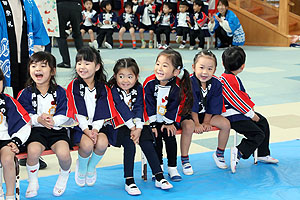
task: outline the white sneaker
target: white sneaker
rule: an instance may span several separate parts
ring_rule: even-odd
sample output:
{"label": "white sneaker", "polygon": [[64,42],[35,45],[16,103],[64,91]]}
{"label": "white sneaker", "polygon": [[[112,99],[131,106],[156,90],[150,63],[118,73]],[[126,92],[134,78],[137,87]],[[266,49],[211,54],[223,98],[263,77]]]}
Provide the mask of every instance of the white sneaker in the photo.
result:
{"label": "white sneaker", "polygon": [[134,195],[132,196],[139,195],[141,194],[141,192],[137,186],[135,185],[137,184],[130,184],[129,187],[126,183],[125,185],[125,189],[129,195]]}
{"label": "white sneaker", "polygon": [[236,171],[236,165],[238,164],[239,160],[237,157],[238,155],[238,149],[235,147],[231,147],[231,169],[232,173],[235,173]]}
{"label": "white sneaker", "polygon": [[194,46],[190,46],[189,49],[189,50],[193,50],[194,48]]}
{"label": "white sneaker", "polygon": [[94,40],[92,43],[94,48],[97,49],[98,49],[98,44],[97,40]]}
{"label": "white sneaker", "polygon": [[144,41],[142,41],[141,49],[142,47],[142,49],[146,47],[146,42]]}
{"label": "white sneaker", "polygon": [[84,173],[84,175],[78,173],[80,172],[78,172],[79,166],[79,160],[76,161],[75,176],[75,181],[78,186],[82,187],[84,186],[86,181],[86,177]]}
{"label": "white sneaker", "polygon": [[159,49],[163,49],[163,46],[160,44],[158,44],[157,48]]}
{"label": "white sneaker", "polygon": [[56,196],[60,196],[65,192],[69,176],[69,172],[68,174],[61,174],[61,172],[54,187],[53,191],[53,195]]}
{"label": "white sneaker", "polygon": [[94,47],[92,42],[90,42],[88,43],[91,48],[93,48]]}
{"label": "white sneaker", "polygon": [[191,165],[188,161],[188,163],[186,163],[182,165],[183,173],[186,175],[192,175],[193,174],[193,170]]}
{"label": "white sneaker", "polygon": [[95,168],[94,172],[87,172],[85,179],[86,178],[85,182],[86,181],[87,186],[93,186],[95,183],[97,179],[97,172]]}
{"label": "white sneaker", "polygon": [[184,49],[185,47],[184,43],[183,45],[182,43],[179,47],[179,49]]}
{"label": "white sneaker", "polygon": [[173,185],[166,180],[167,179],[163,179],[160,181],[155,180],[155,186],[164,190],[170,189],[173,188]]}
{"label": "white sneaker", "polygon": [[228,166],[226,165],[224,157],[217,157],[216,152],[213,153],[213,158],[217,166],[218,167],[222,169],[227,169]]}
{"label": "white sneaker", "polygon": [[177,167],[168,167],[168,174],[172,181],[177,182],[181,181],[182,179],[182,178],[178,172],[177,169]]}
{"label": "white sneaker", "polygon": [[268,155],[268,156],[261,157],[257,157],[257,160],[261,162],[273,164],[276,164],[280,161],[276,159]]}
{"label": "white sneaker", "polygon": [[27,198],[31,198],[37,196],[39,187],[38,180],[34,181],[30,181],[26,191],[25,197]]}
{"label": "white sneaker", "polygon": [[163,49],[167,49],[169,46],[166,44],[164,44]]}
{"label": "white sneaker", "polygon": [[200,47],[199,46],[197,50],[199,51],[202,51],[202,48]]}
{"label": "white sneaker", "polygon": [[106,48],[111,49],[112,49],[111,43],[110,45],[108,42],[105,42],[104,44]]}
{"label": "white sneaker", "polygon": [[182,40],[182,36],[176,36],[176,43],[180,43]]}

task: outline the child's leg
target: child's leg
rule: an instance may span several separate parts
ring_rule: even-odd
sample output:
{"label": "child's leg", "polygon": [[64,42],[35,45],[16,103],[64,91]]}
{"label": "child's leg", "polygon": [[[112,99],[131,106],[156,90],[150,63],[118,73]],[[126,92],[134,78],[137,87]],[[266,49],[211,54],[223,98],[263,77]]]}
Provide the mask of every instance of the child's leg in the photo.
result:
{"label": "child's leg", "polygon": [[170,177],[172,181],[181,181],[182,179],[180,175],[177,170],[177,146],[176,137],[174,136],[168,136],[167,131],[165,128],[162,133],[162,137],[163,137],[165,142],[167,155],[168,163],[168,172]]}
{"label": "child's leg", "polygon": [[161,166],[163,163],[163,155],[162,150],[163,146],[162,137],[162,132],[160,130],[160,125],[158,129],[157,127],[158,136],[155,139],[155,150],[159,160]]}
{"label": "child's leg", "polygon": [[204,31],[200,29],[199,32],[198,38],[199,40],[199,48],[200,48],[204,49],[205,39]]}
{"label": "child's leg", "polygon": [[134,28],[130,28],[129,31],[132,39],[132,43],[134,50],[136,47],[136,43],[135,30]]}
{"label": "child's leg", "polygon": [[144,34],[145,28],[144,30],[143,28],[139,30],[139,33],[142,45],[141,44],[141,48],[145,48],[146,46],[146,42],[144,40]]}
{"label": "child's leg", "polygon": [[169,189],[173,187],[164,177],[163,174],[163,172],[160,166],[159,160],[155,151],[155,149],[152,141],[148,140],[144,140],[146,141],[140,141],[139,144],[148,161],[151,168],[152,172],[155,176],[156,181],[155,182],[156,187],[158,187],[162,189]]}
{"label": "child's leg", "polygon": [[122,48],[123,46],[123,35],[126,31],[126,29],[127,28],[123,27],[119,30],[119,41],[120,45],[119,48]]}
{"label": "child's leg", "polygon": [[28,179],[29,184],[27,189],[26,192],[26,198],[28,198],[36,196],[39,188],[38,181],[39,162],[39,158],[41,154],[45,149],[45,148],[41,143],[37,142],[32,142],[28,145],[27,150],[27,156],[28,154],[26,166],[27,167]]}
{"label": "child's leg", "polygon": [[86,178],[86,182],[88,186],[91,186],[95,184],[97,177],[96,166],[102,158],[106,150],[108,145],[108,141],[107,136],[103,133],[100,132],[98,135],[97,142],[95,145],[92,155],[89,160],[87,168]]}
{"label": "child's leg", "polygon": [[124,172],[125,184],[125,190],[131,195],[139,195],[142,193],[141,192],[137,186],[136,186],[133,175],[134,165],[134,160],[136,149],[134,142],[131,140],[129,136],[124,136],[122,144],[124,148],[123,157]]}
{"label": "child's leg", "polygon": [[190,120],[186,119],[188,120],[183,120],[181,123],[182,131],[180,143],[181,153],[181,160],[183,168],[183,173],[186,175],[191,175],[193,174],[193,170],[191,165],[190,164],[188,153],[192,138],[192,135],[194,131],[195,127],[194,121],[192,120]]}
{"label": "child's leg", "polygon": [[103,43],[105,37],[106,31],[102,29],[99,29],[99,34],[98,32],[97,40],[99,48],[102,47],[102,43]]}
{"label": "child's leg", "polygon": [[190,46],[193,47],[195,46],[196,42],[196,40],[195,40],[197,37],[197,31],[193,30],[190,30]]}
{"label": "child's leg", "polygon": [[218,146],[216,151],[213,155],[213,157],[217,166],[222,169],[226,169],[227,167],[226,163],[225,165],[224,153],[228,140],[230,132],[230,128],[231,128],[229,120],[220,115],[214,115],[211,119],[210,124],[220,129],[218,137]]}
{"label": "child's leg", "polygon": [[87,136],[88,135],[83,134],[79,145],[78,155],[78,159],[76,163],[75,176],[75,181],[77,185],[81,186],[81,187],[85,185],[86,180],[85,179],[86,176],[89,159],[89,157],[93,151],[94,145],[93,141]]}
{"label": "child's leg", "polygon": [[59,176],[53,190],[53,195],[56,196],[61,196],[64,192],[66,188],[67,183],[69,176],[71,163],[72,161],[70,153],[69,145],[66,141],[62,140],[60,140],[58,141],[50,147],[55,153],[58,159],[60,167],[61,167]]}
{"label": "child's leg", "polygon": [[106,31],[106,42],[110,44],[112,49],[113,46],[113,36],[112,38],[113,34],[113,30],[111,29],[110,29]]}
{"label": "child's leg", "polygon": [[158,27],[156,30],[156,36],[158,45],[161,45],[161,38],[160,34],[164,33],[163,32],[163,28],[162,27]]}
{"label": "child's leg", "polygon": [[13,196],[14,194],[15,185],[16,179],[16,175],[14,159],[15,153],[12,152],[10,148],[11,147],[5,146],[1,149],[0,154],[1,152],[1,163],[3,167],[3,173],[6,186],[6,196]]}
{"label": "child's leg", "polygon": [[264,133],[265,135],[263,142],[258,146],[258,157],[262,157],[270,155],[269,143],[270,133],[269,124],[266,118],[260,114],[259,113],[255,113],[259,116],[260,120],[256,123]]}
{"label": "child's leg", "polygon": [[170,28],[166,28],[164,32],[166,36],[166,40],[165,44],[169,46],[170,40],[171,29]]}
{"label": "child's leg", "polygon": [[83,29],[80,30],[82,37],[85,35],[85,30]]}
{"label": "child's leg", "polygon": [[88,30],[88,31],[90,38],[91,42],[93,42],[95,40],[94,31],[91,29]]}

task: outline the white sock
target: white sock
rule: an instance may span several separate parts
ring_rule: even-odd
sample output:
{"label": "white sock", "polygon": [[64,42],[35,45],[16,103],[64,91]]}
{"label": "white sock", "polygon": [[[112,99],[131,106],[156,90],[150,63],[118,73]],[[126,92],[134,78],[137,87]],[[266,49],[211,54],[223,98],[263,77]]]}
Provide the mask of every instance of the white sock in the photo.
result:
{"label": "white sock", "polygon": [[71,168],[67,169],[69,170],[63,170],[61,167],[60,169],[60,174],[64,176],[66,176],[70,173],[71,169],[70,171]]}
{"label": "white sock", "polygon": [[38,182],[36,181],[38,181],[38,177],[39,165],[40,167],[39,163],[35,165],[31,166],[30,166],[26,163],[27,170],[28,176],[28,180],[29,182],[34,181]]}
{"label": "white sock", "polygon": [[13,196],[6,196],[6,200],[15,200],[15,195],[11,195]]}
{"label": "white sock", "polygon": [[101,156],[96,154],[93,152],[88,164],[87,172],[94,172],[94,171],[96,167],[96,166],[100,160],[101,160],[103,156],[101,154]]}

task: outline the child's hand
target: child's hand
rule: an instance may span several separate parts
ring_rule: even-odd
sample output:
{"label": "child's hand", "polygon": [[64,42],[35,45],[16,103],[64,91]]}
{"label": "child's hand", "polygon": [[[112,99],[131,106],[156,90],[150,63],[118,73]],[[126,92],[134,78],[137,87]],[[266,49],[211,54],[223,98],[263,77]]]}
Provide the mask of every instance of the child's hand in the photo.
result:
{"label": "child's hand", "polygon": [[92,22],[92,19],[90,18],[88,18],[88,21]]}
{"label": "child's hand", "polygon": [[152,132],[154,133],[155,137],[158,137],[158,133],[156,128],[152,128]]}
{"label": "child's hand", "polygon": [[162,15],[162,11],[159,11],[158,14],[158,16],[161,16]]}
{"label": "child's hand", "polygon": [[10,147],[12,152],[16,154],[19,153],[19,150],[15,143],[11,142],[6,145]]}
{"label": "child's hand", "polygon": [[87,19],[86,18],[86,17],[83,13],[83,20]]}
{"label": "child's hand", "polygon": [[260,119],[258,115],[256,114],[254,114],[254,117],[252,119],[253,121],[258,122]]}
{"label": "child's hand", "polygon": [[214,23],[215,20],[211,14],[209,12],[209,21],[212,23]]}
{"label": "child's hand", "polygon": [[202,124],[197,124],[199,125],[195,125],[195,129],[194,132],[200,134],[204,132],[204,126],[203,128]]}
{"label": "child's hand", "polygon": [[163,133],[163,129],[167,129],[168,136],[174,136],[175,135],[177,130],[175,126],[172,124],[170,125],[162,125],[161,130]]}
{"label": "child's hand", "polygon": [[196,21],[197,20],[195,16],[192,18]]}
{"label": "child's hand", "polygon": [[52,129],[54,125],[54,121],[52,116],[48,114],[44,113],[42,115],[37,118],[38,123],[39,123],[45,127],[49,129]]}
{"label": "child's hand", "polygon": [[94,144],[98,143],[97,142],[98,137],[99,133],[98,130],[94,129],[92,129],[92,133],[94,140]]}
{"label": "child's hand", "polygon": [[211,130],[212,126],[211,124],[207,123],[202,123],[202,125],[204,129],[205,132],[207,132]]}
{"label": "child's hand", "polygon": [[170,31],[173,33],[174,33],[177,31],[175,30]]}
{"label": "child's hand", "polygon": [[97,138],[95,136],[95,132],[93,130],[85,129],[84,132],[93,142],[95,145],[97,141]]}
{"label": "child's hand", "polygon": [[110,21],[109,20],[105,20],[104,23],[105,24],[110,24]]}
{"label": "child's hand", "polygon": [[214,15],[216,19],[218,22],[222,22],[222,20],[223,19],[219,18],[216,14]]}
{"label": "child's hand", "polygon": [[187,21],[190,21],[190,17],[188,15],[186,18]]}
{"label": "child's hand", "polygon": [[142,129],[140,128],[136,128],[135,130],[131,131],[131,138],[135,144],[138,144],[139,143],[139,139],[141,134]]}

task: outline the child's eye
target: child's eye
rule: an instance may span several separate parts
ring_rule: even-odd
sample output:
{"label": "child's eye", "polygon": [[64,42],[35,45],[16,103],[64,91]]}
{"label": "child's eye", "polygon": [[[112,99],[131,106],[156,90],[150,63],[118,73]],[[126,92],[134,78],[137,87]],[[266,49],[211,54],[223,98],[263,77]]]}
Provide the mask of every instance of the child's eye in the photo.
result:
{"label": "child's eye", "polygon": [[35,65],[31,65],[31,68],[35,68],[36,66]]}
{"label": "child's eye", "polygon": [[132,76],[128,76],[129,79],[132,79],[134,77]]}
{"label": "child's eye", "polygon": [[119,79],[120,77],[121,79],[125,77],[123,75],[119,75]]}
{"label": "child's eye", "polygon": [[212,68],[207,69],[210,71],[211,71],[214,69]]}

